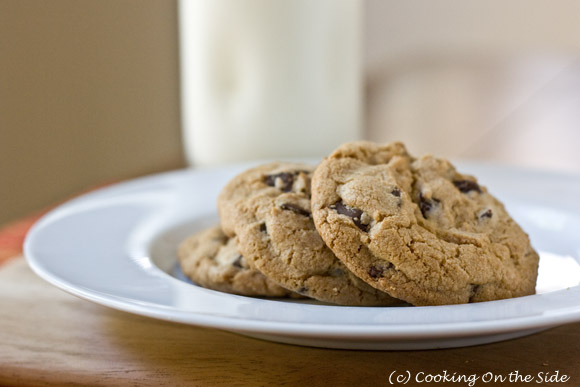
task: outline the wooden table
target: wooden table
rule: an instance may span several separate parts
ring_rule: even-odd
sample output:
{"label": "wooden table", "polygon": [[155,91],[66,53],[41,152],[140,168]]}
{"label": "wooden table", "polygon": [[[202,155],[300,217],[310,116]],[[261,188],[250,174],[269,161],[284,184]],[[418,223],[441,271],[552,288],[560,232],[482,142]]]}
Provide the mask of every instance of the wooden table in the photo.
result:
{"label": "wooden table", "polygon": [[[324,386],[387,385],[390,373],[409,370],[414,377],[420,372],[427,374],[475,374],[480,377],[489,372],[506,376],[515,371],[536,376],[540,372],[567,374],[572,379],[565,385],[580,386],[580,324],[567,325],[520,339],[468,348],[408,352],[327,350],[266,342],[218,330],[201,328],[155,320],[109,309],[69,295],[38,278],[27,266],[23,258],[14,258],[0,267],[0,386],[66,385],[149,386],[234,386],[238,385],[265,386],[277,385]],[[424,384],[420,385],[468,385],[464,383]],[[560,385],[533,382],[526,385]],[[475,386],[490,385],[494,383],[483,384],[480,379]]]}

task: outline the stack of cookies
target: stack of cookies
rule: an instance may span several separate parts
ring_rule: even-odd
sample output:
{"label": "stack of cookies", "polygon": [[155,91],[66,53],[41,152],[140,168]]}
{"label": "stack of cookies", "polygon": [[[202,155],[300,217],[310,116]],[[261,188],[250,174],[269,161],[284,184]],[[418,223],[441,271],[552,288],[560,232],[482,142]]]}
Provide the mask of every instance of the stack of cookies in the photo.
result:
{"label": "stack of cookies", "polygon": [[355,142],[342,145],[315,167],[296,163],[271,163],[248,170],[232,179],[219,194],[218,203],[221,225],[192,236],[181,244],[178,255],[183,272],[197,284],[212,289],[241,295],[267,297],[307,297],[329,303],[354,306],[438,305],[487,301],[534,294],[539,257],[531,246],[527,235],[505,210],[504,206],[471,176],[460,174],[448,161],[428,155],[418,158],[412,157],[401,143],[379,144],[368,142]]}

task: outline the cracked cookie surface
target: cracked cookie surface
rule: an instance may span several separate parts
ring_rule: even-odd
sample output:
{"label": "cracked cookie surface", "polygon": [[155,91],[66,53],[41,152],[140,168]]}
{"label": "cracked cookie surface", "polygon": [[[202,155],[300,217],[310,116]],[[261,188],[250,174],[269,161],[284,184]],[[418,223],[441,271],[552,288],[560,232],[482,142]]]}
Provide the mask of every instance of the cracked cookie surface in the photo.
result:
{"label": "cracked cookie surface", "polygon": [[201,286],[211,289],[234,294],[250,296],[283,297],[297,295],[282,287],[270,280],[257,270],[250,267],[245,259],[238,251],[236,239],[227,237],[219,226],[215,226],[192,236],[187,239],[179,246],[178,257],[182,270],[188,277]]}
{"label": "cracked cookie surface", "polygon": [[230,181],[222,191],[218,199],[218,208],[224,229],[227,234],[237,236],[240,250],[251,266],[255,267],[268,277],[286,288],[315,299],[326,302],[347,305],[394,305],[403,303],[389,295],[370,286],[350,272],[325,244],[316,230],[312,219],[310,205],[310,181],[313,167],[304,164],[282,163],[271,163],[246,171]]}
{"label": "cracked cookie surface", "polygon": [[336,255],[355,274],[376,288],[415,305],[436,305],[486,301],[534,294],[539,257],[530,244],[528,236],[509,215],[502,204],[471,176],[461,174],[446,160],[427,155],[417,159],[410,156],[402,143],[378,144],[362,141],[345,144],[338,148],[317,167],[312,180],[312,208],[314,221],[321,236]]}

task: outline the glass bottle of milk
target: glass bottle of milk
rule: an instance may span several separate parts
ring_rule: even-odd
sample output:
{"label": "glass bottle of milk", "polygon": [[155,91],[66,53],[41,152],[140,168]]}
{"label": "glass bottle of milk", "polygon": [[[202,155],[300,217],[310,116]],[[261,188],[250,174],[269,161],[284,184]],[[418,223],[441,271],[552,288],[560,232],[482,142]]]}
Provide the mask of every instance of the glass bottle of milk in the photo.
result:
{"label": "glass bottle of milk", "polygon": [[341,143],[360,138],[362,127],[361,106],[360,33],[360,3],[356,0],[181,0],[179,4],[180,20],[182,118],[184,145],[189,162],[197,167],[251,159],[281,159],[295,157],[322,157]]}

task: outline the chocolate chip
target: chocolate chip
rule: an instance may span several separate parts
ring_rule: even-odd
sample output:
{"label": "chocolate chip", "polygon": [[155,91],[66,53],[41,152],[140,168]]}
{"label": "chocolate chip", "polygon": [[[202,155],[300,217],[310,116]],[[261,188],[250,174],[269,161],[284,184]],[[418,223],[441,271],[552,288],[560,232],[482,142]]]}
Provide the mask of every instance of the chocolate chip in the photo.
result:
{"label": "chocolate chip", "polygon": [[459,191],[463,193],[467,193],[471,191],[476,191],[480,194],[482,192],[479,186],[476,182],[468,180],[457,180],[452,183],[457,187]]}
{"label": "chocolate chip", "polygon": [[482,218],[491,218],[493,214],[491,209],[487,209],[487,210],[480,214],[479,217]]}
{"label": "chocolate chip", "polygon": [[473,299],[478,291],[480,287],[480,285],[474,284],[472,284],[472,287],[469,299],[469,302],[473,302]]}
{"label": "chocolate chip", "polygon": [[344,275],[345,274],[343,270],[338,268],[337,268],[330,270],[329,274],[334,277],[339,277]]}
{"label": "chocolate chip", "polygon": [[369,269],[368,274],[373,278],[379,278],[383,276],[384,269],[379,267],[373,266],[372,265]]}
{"label": "chocolate chip", "polygon": [[394,268],[394,264],[389,262],[386,266],[370,266],[368,273],[372,278],[382,278],[385,271],[389,270]]}
{"label": "chocolate chip", "polygon": [[260,224],[260,231],[266,233],[267,233],[267,227],[265,223],[261,223],[263,224]]}
{"label": "chocolate chip", "polygon": [[304,287],[302,287],[296,291],[300,294],[304,294],[303,295],[307,293],[308,292],[308,288],[303,286]]}
{"label": "chocolate chip", "polygon": [[440,201],[439,200],[434,198],[430,199],[425,199],[421,193],[419,196],[419,206],[422,214],[424,218],[427,218],[427,213],[431,211],[434,206],[440,203]]}
{"label": "chocolate chip", "polygon": [[330,207],[334,209],[340,214],[345,215],[352,218],[360,218],[362,215],[363,211],[355,208],[350,207],[346,205],[341,201],[337,202]]}
{"label": "chocolate chip", "polygon": [[392,195],[398,197],[402,196],[401,195],[401,191],[397,188],[394,188],[391,192]]}
{"label": "chocolate chip", "polygon": [[233,266],[237,268],[241,269],[243,268],[242,263],[243,256],[241,255],[239,255],[233,263]]}
{"label": "chocolate chip", "polygon": [[361,218],[364,211],[354,208],[352,208],[344,204],[342,201],[338,201],[333,205],[329,207],[334,209],[340,214],[345,215],[351,218],[357,227],[363,231],[368,231],[370,225],[363,224]]}
{"label": "chocolate chip", "polygon": [[[295,174],[286,172],[282,172],[280,173],[266,176],[266,184],[269,186],[275,187],[280,189],[284,192],[290,192],[292,189]],[[276,183],[279,178],[282,184]]]}
{"label": "chocolate chip", "polygon": [[426,217],[426,213],[430,211],[432,207],[432,206],[431,202],[426,200],[421,193],[419,196],[419,206],[422,213],[423,217]]}
{"label": "chocolate chip", "polygon": [[283,210],[288,210],[300,215],[308,217],[312,214],[310,212],[290,203],[284,203],[279,207]]}

